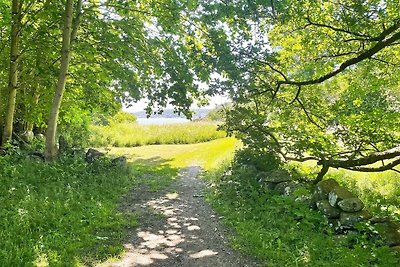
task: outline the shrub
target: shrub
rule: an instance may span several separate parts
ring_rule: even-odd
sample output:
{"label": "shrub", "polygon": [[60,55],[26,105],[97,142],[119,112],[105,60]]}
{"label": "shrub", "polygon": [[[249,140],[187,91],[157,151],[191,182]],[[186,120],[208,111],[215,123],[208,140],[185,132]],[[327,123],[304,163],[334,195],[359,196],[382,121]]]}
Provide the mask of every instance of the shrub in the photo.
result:
{"label": "shrub", "polygon": [[233,167],[238,166],[244,165],[248,166],[253,165],[258,171],[268,171],[276,169],[281,166],[281,161],[277,155],[272,152],[265,150],[248,148],[244,148],[238,151],[237,151],[235,155]]}

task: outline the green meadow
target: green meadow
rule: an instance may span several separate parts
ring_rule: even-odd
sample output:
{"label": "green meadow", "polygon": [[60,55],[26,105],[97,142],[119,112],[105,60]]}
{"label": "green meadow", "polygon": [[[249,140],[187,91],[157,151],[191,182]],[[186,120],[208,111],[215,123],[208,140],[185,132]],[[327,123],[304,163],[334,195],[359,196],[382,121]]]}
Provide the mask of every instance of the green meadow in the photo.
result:
{"label": "green meadow", "polygon": [[192,122],[188,123],[184,123],[163,125],[142,125],[135,123],[112,123],[107,126],[91,126],[91,145],[99,147],[109,146],[120,147],[131,147],[147,145],[164,144],[191,144],[210,141],[227,136],[223,131],[217,131],[217,124],[214,122]]}

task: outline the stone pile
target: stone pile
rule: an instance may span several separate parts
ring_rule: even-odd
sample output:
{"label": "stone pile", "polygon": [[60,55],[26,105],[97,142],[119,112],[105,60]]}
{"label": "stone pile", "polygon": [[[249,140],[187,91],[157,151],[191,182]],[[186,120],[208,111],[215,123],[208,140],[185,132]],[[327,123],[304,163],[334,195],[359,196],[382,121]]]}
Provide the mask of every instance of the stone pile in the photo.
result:
{"label": "stone pile", "polygon": [[290,173],[285,170],[284,170],[279,169],[268,172],[260,172],[258,175],[258,180],[262,185],[268,189],[273,190],[282,195],[289,195],[294,192],[294,191],[300,187],[300,184],[294,181]]}
{"label": "stone pile", "polygon": [[[373,217],[371,213],[364,209],[364,204],[360,199],[347,189],[339,184],[333,179],[327,179],[319,182],[316,186],[313,193],[300,199],[301,200],[307,200],[311,207],[319,211],[328,219],[329,223],[338,236],[351,233],[356,235],[358,232],[356,224],[362,222],[369,224],[373,230],[373,236],[370,237],[377,241],[377,245],[386,245],[400,252],[400,223],[392,221],[386,218]],[[283,195],[290,195],[299,188],[309,188],[308,184],[298,182],[294,180],[288,171],[279,169],[268,172],[259,172],[257,179],[264,187],[277,193]]]}
{"label": "stone pile", "polygon": [[375,230],[376,234],[375,238],[380,241],[382,245],[386,245],[398,249],[400,248],[400,225],[386,218],[381,218],[373,217],[372,214],[364,209],[364,203],[357,197],[347,189],[341,186],[334,179],[328,179],[319,182],[316,187],[311,199],[311,207],[318,209],[321,213],[327,217],[331,225],[337,234],[344,234],[350,232],[354,232],[356,223],[365,222],[371,224]]}

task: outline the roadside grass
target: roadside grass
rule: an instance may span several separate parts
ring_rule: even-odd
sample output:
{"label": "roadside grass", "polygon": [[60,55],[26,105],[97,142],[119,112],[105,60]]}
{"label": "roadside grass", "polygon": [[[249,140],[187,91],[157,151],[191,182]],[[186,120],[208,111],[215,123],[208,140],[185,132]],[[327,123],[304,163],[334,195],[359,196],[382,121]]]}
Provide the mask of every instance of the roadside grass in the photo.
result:
{"label": "roadside grass", "polygon": [[189,166],[199,166],[206,170],[211,170],[219,167],[224,162],[231,160],[233,157],[235,149],[241,145],[239,141],[234,138],[231,137],[227,138],[223,138],[203,143],[183,145],[157,145],[128,148],[108,148],[110,154],[121,155],[127,156],[130,160],[136,164],[142,164],[155,166],[160,165],[168,165],[174,168],[183,168]]}
{"label": "roadside grass", "polygon": [[37,162],[22,156],[14,155],[0,158],[0,236],[0,266],[90,266],[101,260],[120,254],[123,250],[122,241],[127,230],[137,225],[135,214],[119,211],[118,206],[121,196],[133,187],[150,177],[158,177],[164,180],[172,180],[177,171],[167,167],[149,168],[145,169],[139,166],[135,166],[125,171],[112,166],[109,160],[100,161],[93,164],[87,164],[80,158],[62,158],[59,162],[49,163]]}
{"label": "roadside grass", "polygon": [[121,147],[133,147],[146,145],[167,144],[190,144],[199,143],[226,137],[226,133],[222,131],[217,131],[217,124],[214,122],[191,122],[187,123],[163,125],[140,125],[136,123],[113,123],[107,126],[91,126],[91,138],[90,142],[93,146],[100,147],[108,146]]}
{"label": "roadside grass", "polygon": [[300,195],[288,196],[276,195],[258,184],[255,171],[251,168],[240,167],[231,170],[232,174],[224,174],[225,168],[209,172],[204,176],[211,184],[207,199],[220,215],[224,217],[224,223],[235,231],[231,239],[232,245],[244,253],[256,256],[262,260],[266,266],[388,266],[400,266],[400,257],[387,247],[376,247],[374,243],[362,235],[337,236],[333,234],[326,219],[316,211],[310,210],[307,204],[295,200]]}

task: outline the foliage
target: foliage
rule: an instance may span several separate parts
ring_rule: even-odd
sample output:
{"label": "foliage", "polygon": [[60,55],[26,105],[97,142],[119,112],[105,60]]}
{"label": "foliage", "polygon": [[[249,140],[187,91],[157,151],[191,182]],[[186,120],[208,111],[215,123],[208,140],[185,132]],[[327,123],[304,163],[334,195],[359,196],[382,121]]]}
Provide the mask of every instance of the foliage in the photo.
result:
{"label": "foliage", "polygon": [[266,266],[394,266],[399,264],[399,258],[387,247],[376,247],[373,242],[362,235],[346,236],[340,239],[333,234],[326,220],[317,212],[309,209],[307,204],[295,200],[295,196],[284,196],[276,195],[260,186],[254,178],[256,174],[253,168],[243,167],[232,168],[232,175],[228,174],[222,169],[210,173],[205,177],[211,184],[207,199],[224,218],[224,223],[235,230],[235,235],[230,238],[234,247],[245,253],[254,255],[262,260]]}
{"label": "foliage", "polygon": [[136,226],[136,220],[134,214],[124,214],[116,210],[116,205],[119,198],[134,183],[135,177],[116,168],[110,168],[110,162],[106,161],[93,165],[87,165],[81,158],[63,158],[58,163],[49,164],[16,155],[0,157],[1,201],[1,227],[0,234],[2,241],[0,247],[0,261],[2,266],[31,266],[36,261],[53,265],[73,265],[88,263],[119,253],[123,249],[120,243],[123,236],[123,229]]}
{"label": "foliage", "polygon": [[226,110],[230,107],[224,106],[217,106],[217,107],[213,109],[208,112],[205,118],[208,120],[212,121],[216,121],[220,122],[224,121]]}
{"label": "foliage", "polygon": [[[176,111],[191,117],[190,107],[196,98],[200,103],[204,103],[206,90],[198,87],[209,80],[209,76],[213,69],[212,53],[203,53],[201,40],[203,36],[196,30],[195,23],[197,15],[193,13],[194,6],[189,5],[187,1],[173,1],[169,0],[157,1],[142,1],[140,5],[135,2],[124,2],[113,0],[106,1],[84,1],[77,35],[72,41],[72,55],[65,92],[61,107],[59,124],[63,125],[72,119],[82,119],[89,113],[99,113],[107,116],[111,115],[121,108],[121,104],[144,98],[149,100],[148,111],[161,109],[168,104],[173,104]],[[19,81],[15,119],[21,131],[30,130],[33,126],[42,129],[46,127],[53,94],[53,88],[58,75],[61,45],[61,23],[63,15],[63,3],[52,3],[44,1],[22,1],[23,26],[20,32],[21,38],[21,53],[18,64]],[[9,42],[11,18],[10,13],[10,0],[1,1],[0,26],[1,33],[0,42],[0,94],[1,100],[7,100],[6,93],[10,46]],[[0,101],[0,128],[3,128],[3,118],[6,102]],[[212,95],[211,89],[206,92]]]}
{"label": "foliage", "polygon": [[[216,25],[223,25],[215,30],[215,40],[209,45],[219,52],[218,69],[225,79],[212,85],[228,92],[234,101],[232,109],[228,112],[225,127],[227,133],[233,133],[247,145],[259,149],[266,148],[274,150],[284,158],[300,160],[312,158],[327,166],[333,161],[337,166],[343,161],[364,158],[373,159],[374,153],[398,146],[400,139],[397,129],[400,125],[399,90],[400,86],[398,73],[400,28],[398,9],[399,1],[305,1],[237,1],[233,2],[215,1],[204,7],[204,24],[211,20]],[[354,168],[359,165],[345,166],[338,167]]]}
{"label": "foliage", "polygon": [[110,120],[111,122],[116,124],[129,123],[135,123],[137,119],[136,116],[130,113],[125,112],[121,111],[118,112],[118,113],[113,116]]}
{"label": "foliage", "polygon": [[243,149],[236,151],[233,164],[238,167],[241,166],[247,166],[249,167],[254,166],[257,170],[266,172],[273,170],[278,169],[282,163],[275,153],[263,150],[257,150],[249,148],[243,148]]}
{"label": "foliage", "polygon": [[217,131],[217,126],[215,123],[203,122],[191,122],[189,123],[162,125],[143,125],[128,123],[113,123],[107,126],[91,126],[92,138],[91,143],[95,146],[105,146],[128,147],[145,145],[164,144],[190,144],[209,141],[224,137],[227,135],[222,131]]}

